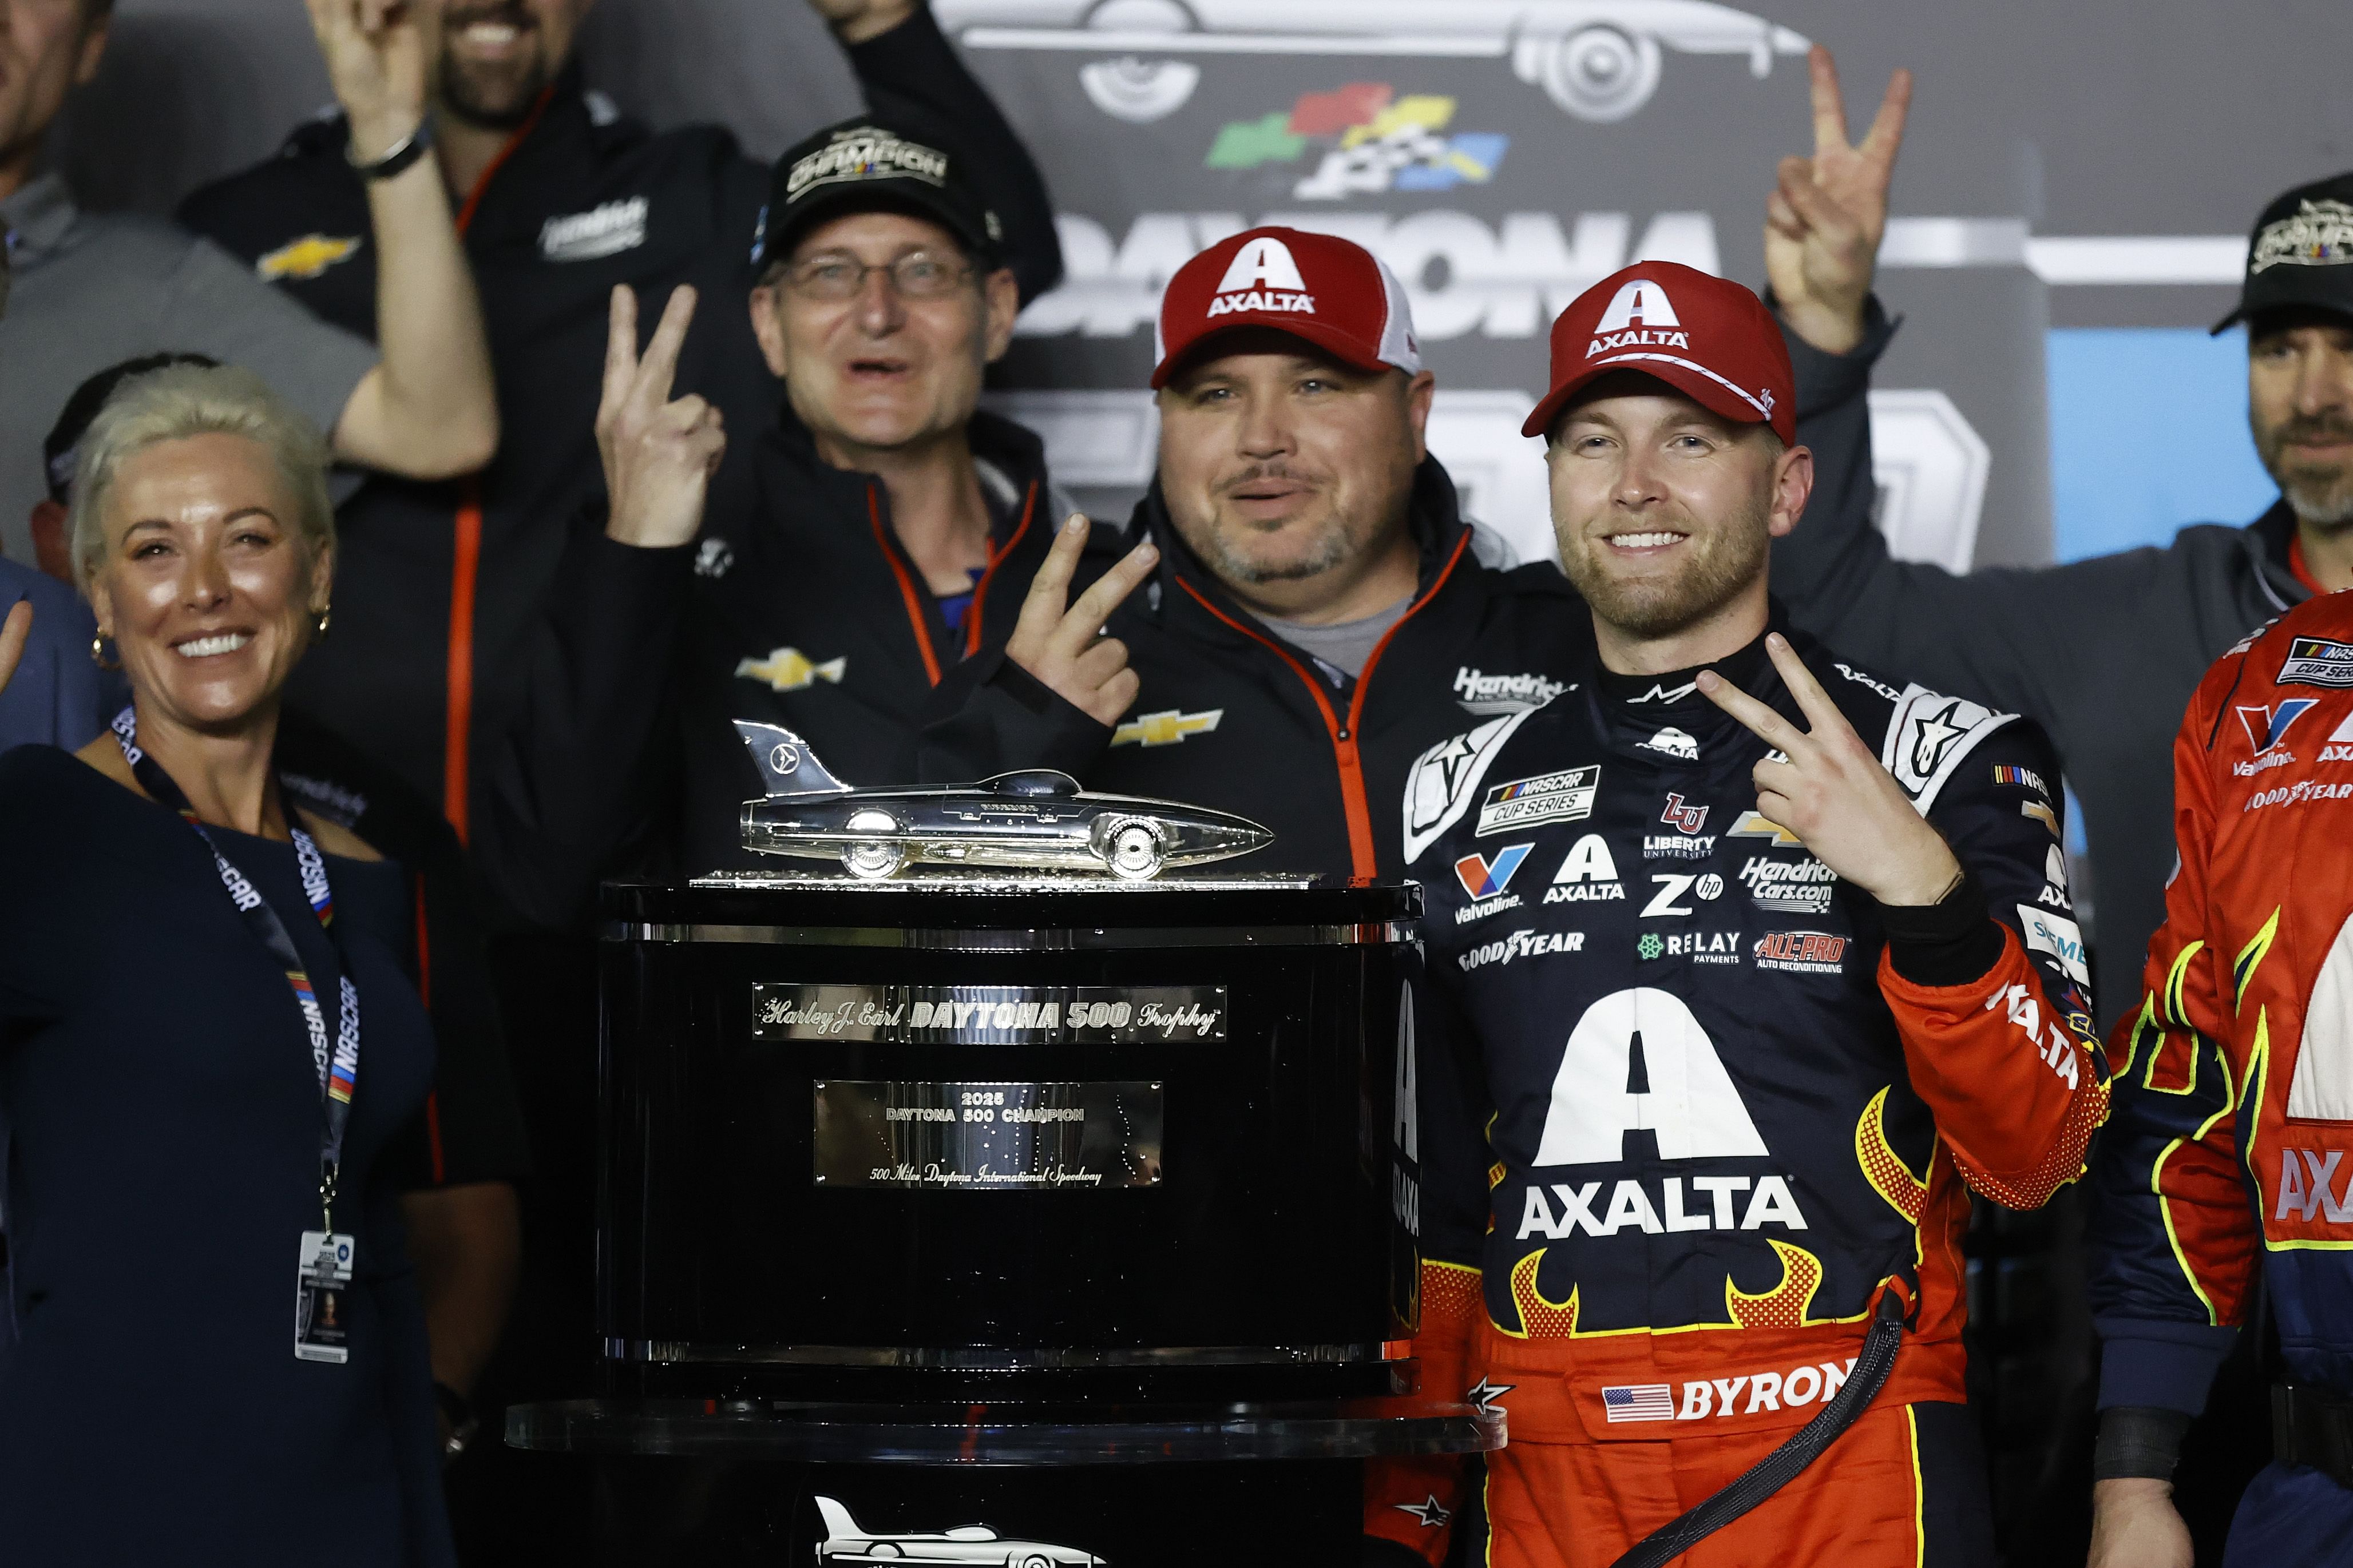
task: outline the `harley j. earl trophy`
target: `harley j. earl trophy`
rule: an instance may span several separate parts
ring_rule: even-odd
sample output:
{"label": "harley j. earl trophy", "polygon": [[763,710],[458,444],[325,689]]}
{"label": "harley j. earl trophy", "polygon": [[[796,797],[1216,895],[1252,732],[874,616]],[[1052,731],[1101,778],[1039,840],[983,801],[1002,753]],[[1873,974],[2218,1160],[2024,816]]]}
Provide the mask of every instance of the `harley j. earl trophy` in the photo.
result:
{"label": "harley j. earl trophy", "polygon": [[1169,803],[1088,795],[1063,774],[1023,772],[960,789],[854,789],[836,781],[788,731],[739,722],[768,785],[742,815],[747,847],[838,863],[828,874],[712,875],[685,885],[608,885],[604,895],[597,1319],[605,1367],[601,1397],[511,1409],[506,1436],[517,1447],[596,1457],[610,1560],[633,1563],[1105,1563],[1120,1567],[1357,1563],[1363,1466],[1380,1458],[1479,1452],[1503,1442],[1502,1416],[1417,1385],[1406,1346],[1417,1321],[1409,968],[1419,889],[1192,869],[1269,843],[1253,823]]}

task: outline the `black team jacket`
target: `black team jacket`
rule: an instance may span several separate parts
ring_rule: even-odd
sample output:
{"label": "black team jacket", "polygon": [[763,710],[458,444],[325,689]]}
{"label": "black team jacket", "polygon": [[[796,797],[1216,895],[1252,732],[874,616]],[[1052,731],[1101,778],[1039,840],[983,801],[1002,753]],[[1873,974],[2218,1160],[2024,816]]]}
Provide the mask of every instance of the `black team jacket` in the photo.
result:
{"label": "black team jacket", "polygon": [[[602,475],[594,438],[610,288],[625,281],[639,291],[647,331],[673,285],[696,284],[702,301],[681,362],[677,393],[702,393],[723,408],[740,452],[774,422],[780,394],[746,325],[744,304],[769,174],[718,126],[690,126],[657,133],[584,89],[576,63],[554,84],[458,213],[483,302],[505,433],[497,459],[474,479],[437,485],[373,478],[342,510],[334,637],[306,658],[289,692],[295,706],[390,765],[438,803],[463,834],[493,812],[495,761],[535,672],[584,634],[550,628],[544,614],[559,572],[626,571],[630,561],[588,542],[588,562],[564,559],[593,528]],[[368,234],[364,187],[347,164],[341,121],[306,123],[270,161],[199,191],[182,208],[183,222],[251,260],[326,320],[373,338],[375,327],[374,253],[365,244],[322,264],[335,247],[301,245]],[[958,147],[1005,226],[1007,256],[1027,300],[1060,277],[1060,252],[1044,184],[1014,132],[922,8],[903,26],[845,50],[871,112]],[[548,902],[489,865],[494,878],[525,908]]]}
{"label": "black team jacket", "polygon": [[1162,552],[1157,573],[1113,616],[1109,630],[1126,642],[1142,687],[1133,710],[1115,729],[1100,725],[997,653],[969,660],[942,696],[955,710],[925,731],[922,772],[941,783],[1029,766],[1060,767],[1094,790],[1163,797],[1239,814],[1274,830],[1275,841],[1231,867],[1396,879],[1404,874],[1400,803],[1414,758],[1483,717],[1525,709],[1569,689],[1593,647],[1589,613],[1558,570],[1546,562],[1501,571],[1482,563],[1444,467],[1427,458],[1416,473],[1409,520],[1420,557],[1418,588],[1408,610],[1353,679],[1292,646],[1238,604],[1177,536],[1156,483],[1131,521],[1130,538],[1151,537]]}

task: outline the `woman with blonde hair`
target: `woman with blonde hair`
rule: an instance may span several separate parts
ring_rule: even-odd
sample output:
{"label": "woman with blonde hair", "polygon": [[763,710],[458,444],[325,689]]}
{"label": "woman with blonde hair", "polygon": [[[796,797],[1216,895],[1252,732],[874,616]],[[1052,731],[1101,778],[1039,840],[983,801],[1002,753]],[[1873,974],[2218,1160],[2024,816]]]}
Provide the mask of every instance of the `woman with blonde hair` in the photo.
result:
{"label": "woman with blonde hair", "polygon": [[76,753],[26,745],[0,757],[0,858],[12,880],[0,910],[0,1119],[11,1139],[5,1174],[9,1274],[0,1347],[0,1559],[27,1563],[408,1565],[452,1563],[441,1497],[425,1331],[389,1184],[374,1179],[378,1154],[423,1102],[435,1065],[431,1026],[399,959],[409,905],[403,870],[280,788],[272,762],[283,685],[330,620],[335,548],[322,437],[249,372],[178,365],[126,381],[80,444],[70,526],[75,575],[98,620],[94,658],[122,667],[132,698],[110,731]]}

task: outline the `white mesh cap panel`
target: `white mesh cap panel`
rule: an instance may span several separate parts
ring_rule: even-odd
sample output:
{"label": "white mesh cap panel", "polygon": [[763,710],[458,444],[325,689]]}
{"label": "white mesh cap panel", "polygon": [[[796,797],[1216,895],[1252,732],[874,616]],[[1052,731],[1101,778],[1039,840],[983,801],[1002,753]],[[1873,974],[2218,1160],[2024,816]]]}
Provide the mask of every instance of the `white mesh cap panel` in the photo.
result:
{"label": "white mesh cap panel", "polygon": [[1414,328],[1409,300],[1402,283],[1386,263],[1374,258],[1385,294],[1385,313],[1378,350],[1381,360],[1414,375],[1423,368]]}

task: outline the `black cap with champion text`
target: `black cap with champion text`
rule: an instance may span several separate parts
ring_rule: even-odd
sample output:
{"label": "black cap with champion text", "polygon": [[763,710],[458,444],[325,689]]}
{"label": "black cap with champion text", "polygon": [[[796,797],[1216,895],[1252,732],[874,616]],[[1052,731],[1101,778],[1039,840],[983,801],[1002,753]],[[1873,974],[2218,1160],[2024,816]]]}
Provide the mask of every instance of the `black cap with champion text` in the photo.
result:
{"label": "black cap with champion text", "polygon": [[963,174],[960,158],[920,136],[860,117],[822,130],[786,152],[774,166],[768,200],[754,248],[755,266],[764,268],[787,256],[798,237],[818,219],[861,211],[902,211],[936,221],[950,230],[977,263],[994,265],[1003,238],[1000,221]]}
{"label": "black cap with champion text", "polygon": [[2262,314],[2283,310],[2319,310],[2353,319],[2353,171],[2289,190],[2266,206],[2251,235],[2241,298],[2235,309],[2213,328],[2215,334]]}

